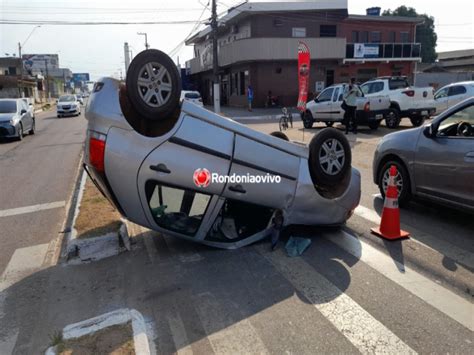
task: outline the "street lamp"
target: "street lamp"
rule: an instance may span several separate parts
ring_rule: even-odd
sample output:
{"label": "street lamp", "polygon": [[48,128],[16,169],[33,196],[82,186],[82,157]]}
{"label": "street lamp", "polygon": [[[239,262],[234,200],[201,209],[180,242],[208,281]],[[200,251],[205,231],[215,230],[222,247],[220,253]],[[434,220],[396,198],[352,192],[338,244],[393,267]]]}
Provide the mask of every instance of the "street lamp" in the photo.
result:
{"label": "street lamp", "polygon": [[147,50],[149,47],[149,45],[147,41],[147,33],[141,32],[136,33],[139,35],[141,35],[145,36],[145,46]]}

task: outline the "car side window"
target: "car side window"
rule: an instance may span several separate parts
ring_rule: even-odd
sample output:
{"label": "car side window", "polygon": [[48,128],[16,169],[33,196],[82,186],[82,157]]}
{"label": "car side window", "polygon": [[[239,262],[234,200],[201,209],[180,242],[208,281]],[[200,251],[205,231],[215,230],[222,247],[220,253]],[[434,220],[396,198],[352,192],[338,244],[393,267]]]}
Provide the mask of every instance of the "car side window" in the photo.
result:
{"label": "car side window", "polygon": [[162,228],[190,236],[194,236],[198,230],[204,216],[211,197],[211,195],[196,192],[196,191],[182,189],[163,185],[157,183],[150,189],[151,193],[148,197],[148,202],[150,210],[156,223]]}
{"label": "car side window", "polygon": [[368,94],[370,91],[373,84],[371,83],[369,84],[365,84],[361,86],[361,90],[364,94]]}
{"label": "car side window", "polygon": [[464,86],[453,86],[449,88],[448,92],[448,96],[452,96],[465,94],[466,92],[466,90]]}
{"label": "car side window", "polygon": [[474,105],[470,105],[454,113],[442,121],[439,125],[437,136],[442,137],[450,137],[459,136],[471,138],[474,138]]}
{"label": "car side window", "polygon": [[448,96],[448,88],[445,88],[440,90],[435,94],[434,99],[438,99],[443,98]]}
{"label": "car side window", "polygon": [[374,82],[371,86],[369,93],[377,93],[383,91],[384,86],[383,82]]}
{"label": "car side window", "polygon": [[335,102],[339,100],[338,99],[340,89],[338,88],[337,87],[334,91],[333,100],[331,101]]}
{"label": "car side window", "polygon": [[318,100],[319,102],[323,102],[330,101],[332,97],[334,89],[332,88],[330,88],[325,90],[319,95]]}

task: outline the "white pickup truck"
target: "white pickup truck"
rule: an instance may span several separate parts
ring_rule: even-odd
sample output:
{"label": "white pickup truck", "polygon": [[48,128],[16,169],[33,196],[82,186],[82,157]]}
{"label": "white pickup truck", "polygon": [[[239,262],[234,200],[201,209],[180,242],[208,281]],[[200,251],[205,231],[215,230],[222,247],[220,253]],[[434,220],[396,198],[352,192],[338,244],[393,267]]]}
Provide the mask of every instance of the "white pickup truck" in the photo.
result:
{"label": "white pickup truck", "polygon": [[[329,128],[336,122],[343,122],[345,111],[341,108],[344,92],[348,84],[336,84],[324,89],[317,98],[308,102],[306,106],[306,111],[302,113],[302,119],[305,128],[311,128],[314,122],[325,122]],[[390,101],[388,97],[383,95],[367,97],[365,98],[363,92],[357,100],[356,120],[358,125],[367,125],[372,129],[377,129],[380,123],[385,117],[391,113],[390,108]]]}
{"label": "white pickup truck", "polygon": [[392,128],[398,127],[402,117],[408,117],[414,126],[419,126],[423,123],[425,119],[433,115],[436,111],[434,101],[434,89],[431,87],[425,87],[421,88],[411,87],[405,77],[380,77],[369,81],[360,86],[366,97],[370,97],[382,95],[388,96],[391,102],[390,106],[392,113],[387,117],[386,122],[387,127]]}

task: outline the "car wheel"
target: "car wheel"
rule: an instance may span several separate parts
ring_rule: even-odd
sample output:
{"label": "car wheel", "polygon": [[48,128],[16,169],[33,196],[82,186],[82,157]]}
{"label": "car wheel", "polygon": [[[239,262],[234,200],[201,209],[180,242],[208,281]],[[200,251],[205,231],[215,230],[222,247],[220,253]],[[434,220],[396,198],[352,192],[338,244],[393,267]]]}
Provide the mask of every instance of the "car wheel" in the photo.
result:
{"label": "car wheel", "polygon": [[133,107],[145,120],[154,121],[162,121],[166,119],[171,115],[175,114],[179,105],[181,90],[181,80],[176,66],[169,56],[158,50],[152,49],[143,51],[134,58],[130,64],[127,74],[126,85],[127,94]]}
{"label": "car wheel", "polygon": [[304,128],[309,129],[313,127],[314,120],[312,115],[310,111],[308,110],[307,112],[306,110],[303,116],[303,122]]}
{"label": "car wheel", "polygon": [[410,120],[412,124],[414,127],[418,127],[422,125],[425,120],[425,117],[421,116],[414,116],[416,117],[411,117]]}
{"label": "car wheel", "polygon": [[348,141],[342,132],[334,128],[326,128],[313,138],[309,145],[309,169],[314,185],[325,188],[329,188],[333,187],[342,181],[351,170],[351,149]]}
{"label": "car wheel", "polygon": [[57,115],[57,118],[61,118],[61,115]]}
{"label": "car wheel", "polygon": [[398,127],[400,123],[400,111],[396,108],[391,108],[387,114],[385,118],[386,126],[391,129],[394,129]]}
{"label": "car wheel", "polygon": [[284,140],[289,141],[289,139],[286,134],[282,133],[284,132],[277,131],[273,131],[275,132],[270,133],[270,135]]}
{"label": "car wheel", "polygon": [[19,124],[19,129],[17,139],[19,141],[23,140],[23,127],[21,121]]}
{"label": "car wheel", "polygon": [[332,127],[334,124],[334,122],[332,121],[326,121],[325,123],[327,127]]}
{"label": "car wheel", "polygon": [[369,128],[373,130],[375,130],[379,127],[380,123],[381,122],[377,120],[373,120],[368,123]]}
{"label": "car wheel", "polygon": [[33,119],[32,126],[29,132],[30,135],[34,135],[35,133],[35,119]]}
{"label": "car wheel", "polygon": [[381,194],[385,199],[385,193],[387,189],[389,180],[389,171],[391,166],[395,165],[397,169],[397,174],[395,177],[395,183],[397,187],[398,191],[398,202],[400,206],[404,206],[409,201],[411,197],[410,182],[409,176],[407,171],[403,164],[395,160],[384,163],[378,174],[378,181],[379,189]]}

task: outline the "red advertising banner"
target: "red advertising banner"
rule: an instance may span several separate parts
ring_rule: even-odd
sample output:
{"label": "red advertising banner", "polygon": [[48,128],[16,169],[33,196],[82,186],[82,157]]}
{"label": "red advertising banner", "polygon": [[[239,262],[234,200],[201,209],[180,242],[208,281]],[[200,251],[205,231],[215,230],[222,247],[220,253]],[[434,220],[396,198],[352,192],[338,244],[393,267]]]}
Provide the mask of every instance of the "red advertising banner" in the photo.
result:
{"label": "red advertising banner", "polygon": [[298,110],[303,111],[306,109],[306,105],[308,94],[309,83],[310,63],[310,52],[308,46],[303,42],[299,42],[298,49],[298,69],[299,91],[298,102],[297,106]]}

